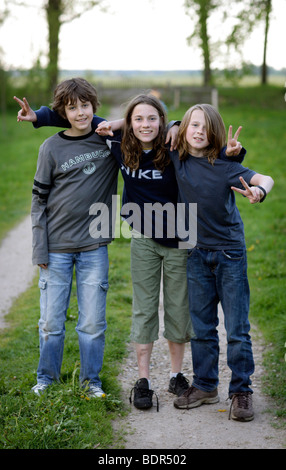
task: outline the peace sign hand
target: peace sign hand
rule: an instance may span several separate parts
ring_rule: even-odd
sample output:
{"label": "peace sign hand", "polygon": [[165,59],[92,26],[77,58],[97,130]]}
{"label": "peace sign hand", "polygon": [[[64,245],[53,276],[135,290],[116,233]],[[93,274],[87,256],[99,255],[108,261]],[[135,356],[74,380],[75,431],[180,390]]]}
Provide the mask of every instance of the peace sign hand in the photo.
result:
{"label": "peace sign hand", "polygon": [[227,157],[228,156],[235,156],[239,155],[240,151],[241,151],[242,147],[241,143],[237,141],[237,140],[242,128],[240,125],[232,138],[232,126],[229,126],[228,137],[226,152]]}
{"label": "peace sign hand", "polygon": [[17,122],[22,121],[35,122],[37,121],[37,117],[36,113],[32,110],[26,98],[23,98],[23,101],[15,96],[14,95],[14,100],[18,103],[21,108],[18,113],[17,118]]}
{"label": "peace sign hand", "polygon": [[240,180],[242,184],[245,188],[245,190],[238,188],[232,186],[231,189],[239,193],[248,198],[250,203],[253,204],[259,202],[260,202],[261,197],[263,196],[263,192],[256,186],[253,186],[249,187],[248,185],[243,178],[244,177],[239,177]]}

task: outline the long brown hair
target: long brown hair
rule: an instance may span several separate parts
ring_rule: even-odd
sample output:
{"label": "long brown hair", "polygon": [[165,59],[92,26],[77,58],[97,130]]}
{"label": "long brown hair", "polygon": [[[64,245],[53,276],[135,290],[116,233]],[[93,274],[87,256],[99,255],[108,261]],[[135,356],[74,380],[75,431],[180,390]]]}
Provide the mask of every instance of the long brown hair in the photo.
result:
{"label": "long brown hair", "polygon": [[193,111],[198,109],[203,111],[205,117],[206,123],[207,136],[209,144],[204,151],[204,156],[208,158],[208,160],[212,165],[218,157],[220,151],[226,143],[226,133],[224,124],[222,118],[216,109],[212,105],[206,104],[197,104],[188,109],[184,116],[179,129],[177,147],[179,154],[179,160],[187,160],[189,153],[189,145],[186,139],[186,131],[190,121],[191,117]]}
{"label": "long brown hair", "polygon": [[139,169],[140,160],[143,150],[141,142],[136,138],[133,132],[131,119],[134,108],[139,104],[146,104],[151,106],[156,109],[159,115],[160,119],[159,131],[157,136],[152,142],[155,155],[153,162],[156,168],[161,171],[170,163],[170,159],[166,150],[165,143],[165,136],[166,118],[165,111],[160,101],[155,96],[144,94],[142,94],[135,97],[128,105],[125,114],[125,119],[121,147],[124,158],[124,164],[133,170]]}

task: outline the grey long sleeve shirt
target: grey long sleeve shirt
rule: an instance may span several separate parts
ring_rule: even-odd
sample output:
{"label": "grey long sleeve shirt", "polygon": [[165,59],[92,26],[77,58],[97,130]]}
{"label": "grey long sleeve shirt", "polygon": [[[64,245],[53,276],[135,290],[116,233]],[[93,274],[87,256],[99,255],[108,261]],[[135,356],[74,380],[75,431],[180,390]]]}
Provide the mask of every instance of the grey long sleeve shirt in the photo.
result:
{"label": "grey long sleeve shirt", "polygon": [[[93,249],[96,245],[109,243],[112,239],[112,195],[116,195],[117,187],[118,165],[104,141],[94,131],[82,137],[70,137],[61,132],[50,137],[40,147],[33,189],[31,214],[32,220],[33,242],[33,264],[41,264],[48,263],[48,252],[67,252]],[[97,203],[101,203],[109,210],[108,226],[101,231],[92,230],[91,227],[96,225],[96,215],[98,211],[92,209]]]}

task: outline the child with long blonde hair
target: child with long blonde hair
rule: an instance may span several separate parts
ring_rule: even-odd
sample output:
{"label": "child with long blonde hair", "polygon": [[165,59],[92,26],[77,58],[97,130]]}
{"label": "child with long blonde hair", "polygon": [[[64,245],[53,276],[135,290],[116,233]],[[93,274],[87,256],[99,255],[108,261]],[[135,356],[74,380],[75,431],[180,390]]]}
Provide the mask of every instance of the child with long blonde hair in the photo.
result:
{"label": "child with long blonde hair", "polygon": [[187,270],[190,314],[194,331],[191,343],[194,377],[191,387],[182,395],[174,400],[174,407],[185,409],[193,408],[206,403],[215,403],[219,400],[217,388],[218,382],[219,341],[216,328],[218,324],[218,303],[221,302],[224,315],[227,335],[227,361],[232,373],[229,388],[229,396],[232,400],[231,417],[236,420],[249,421],[253,419],[252,394],[250,377],[254,371],[254,365],[248,319],[249,307],[249,286],[247,276],[247,262],[243,223],[236,205],[234,191],[242,194],[248,198],[250,203],[263,202],[266,196],[271,190],[274,183],[271,177],[257,173],[236,162],[218,159],[221,147],[225,145],[226,135],[223,119],[215,108],[207,104],[192,106],[186,113],[181,124],[178,137],[177,151],[170,154],[175,167],[179,190],[180,200],[186,204],[197,203],[197,245],[188,252]]}

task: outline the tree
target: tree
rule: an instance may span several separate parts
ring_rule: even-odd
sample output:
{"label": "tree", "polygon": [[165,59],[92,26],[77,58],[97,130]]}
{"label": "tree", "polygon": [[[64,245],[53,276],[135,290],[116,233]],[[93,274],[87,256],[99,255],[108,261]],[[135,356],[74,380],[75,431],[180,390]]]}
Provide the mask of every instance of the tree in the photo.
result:
{"label": "tree", "polygon": [[272,8],[272,0],[266,0],[265,3],[265,8],[264,12],[265,20],[265,25],[264,44],[263,59],[262,68],[262,72],[261,76],[262,84],[266,84],[267,82],[267,77],[268,73],[266,57],[267,53],[267,51],[268,35],[270,23],[270,15]]}
{"label": "tree", "polygon": [[[0,45],[0,86],[1,90],[0,95],[0,103],[2,118],[2,127],[3,133],[6,129],[5,117],[6,111],[6,88],[7,74],[4,69],[4,67],[2,63],[2,56],[3,50]],[[4,0],[3,6],[1,7],[0,12],[0,26],[5,20],[9,13],[6,0]]]}
{"label": "tree", "polygon": [[241,4],[241,9],[237,15],[237,21],[233,28],[233,29],[226,42],[230,45],[230,44],[234,45],[237,50],[240,51],[246,38],[247,39],[259,22],[264,22],[264,35],[263,56],[261,70],[261,83],[266,85],[268,72],[266,56],[267,58],[267,53],[268,35],[269,31],[272,7],[272,0],[241,0],[236,3]]}
{"label": "tree", "polygon": [[[272,0],[185,0],[184,5],[189,16],[196,18],[196,22],[194,30],[192,34],[188,39],[189,43],[196,39],[202,51],[204,62],[204,85],[212,85],[212,74],[211,65],[215,51],[221,51],[223,44],[227,46],[229,51],[232,46],[243,58],[242,50],[245,40],[257,26],[263,20],[265,25],[264,34],[263,62],[261,69],[261,80],[262,84],[267,83],[267,64],[266,60],[267,50],[268,35],[271,17],[272,5]],[[233,24],[229,34],[225,32],[225,39],[221,38],[219,43],[215,44],[211,42],[208,30],[210,20],[215,10],[222,15],[222,20],[223,30],[227,31],[226,21]],[[225,63],[227,58],[224,52]],[[230,52],[227,57],[231,57]]]}
{"label": "tree", "polygon": [[44,7],[46,11],[46,15],[48,24],[49,39],[49,52],[47,72],[48,74],[48,86],[53,91],[58,81],[58,70],[59,48],[59,37],[61,26],[65,23],[70,22],[96,6],[102,4],[104,0],[83,0],[79,2],[75,0],[46,0]]}
{"label": "tree", "polygon": [[220,5],[220,0],[185,0],[184,5],[189,16],[194,17],[194,11],[195,11],[197,19],[193,33],[188,38],[189,44],[194,39],[198,39],[198,44],[202,51],[204,64],[204,69],[203,82],[205,86],[212,85],[211,57],[210,48],[210,41],[208,31],[208,21],[212,11]]}
{"label": "tree", "polygon": [[[59,48],[59,36],[61,27],[65,23],[70,22],[79,17],[84,13],[91,10],[96,6],[101,6],[101,10],[105,10],[104,5],[104,0],[42,0],[41,5],[35,8],[43,8],[46,15],[48,27],[48,40],[49,46],[47,71],[48,79],[48,88],[53,91],[58,81],[58,70]],[[9,7],[8,6],[8,1],[4,0],[5,8],[0,8],[0,25],[10,13],[8,8],[13,6],[22,7],[32,6],[28,4],[28,0],[9,0]]]}

